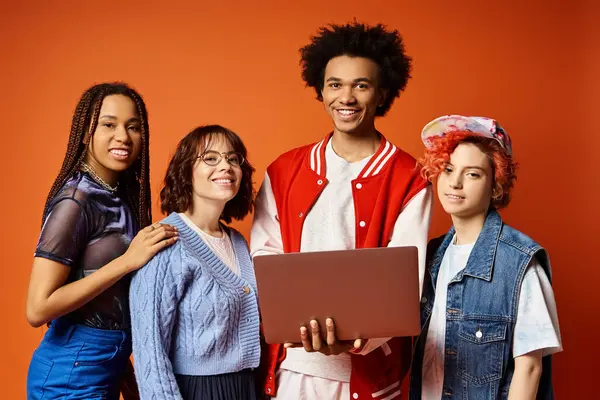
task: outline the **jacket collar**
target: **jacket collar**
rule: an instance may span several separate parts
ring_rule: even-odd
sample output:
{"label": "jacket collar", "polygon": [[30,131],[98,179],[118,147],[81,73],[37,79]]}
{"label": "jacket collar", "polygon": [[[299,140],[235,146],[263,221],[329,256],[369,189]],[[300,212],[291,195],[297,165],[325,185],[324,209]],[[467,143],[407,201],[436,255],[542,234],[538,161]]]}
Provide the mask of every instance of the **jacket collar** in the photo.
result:
{"label": "jacket collar", "polygon": [[[461,271],[457,275],[452,281],[459,281],[466,275],[488,281],[491,281],[493,270],[493,266],[503,224],[500,214],[495,209],[491,209],[488,213],[482,229],[469,256],[466,267]],[[445,236],[440,246],[435,253],[430,269],[430,273],[434,282],[436,282],[443,257],[455,234],[455,230],[453,226]]]}
{"label": "jacket collar", "polygon": [[[375,153],[359,174],[357,178],[362,179],[374,176],[380,174],[386,165],[389,165],[389,161],[392,157],[398,151],[397,147],[390,142],[380,133],[381,138],[379,147]],[[312,145],[308,154],[308,163],[311,169],[317,174],[323,177],[326,176],[325,149],[333,134],[332,132],[320,141]]]}

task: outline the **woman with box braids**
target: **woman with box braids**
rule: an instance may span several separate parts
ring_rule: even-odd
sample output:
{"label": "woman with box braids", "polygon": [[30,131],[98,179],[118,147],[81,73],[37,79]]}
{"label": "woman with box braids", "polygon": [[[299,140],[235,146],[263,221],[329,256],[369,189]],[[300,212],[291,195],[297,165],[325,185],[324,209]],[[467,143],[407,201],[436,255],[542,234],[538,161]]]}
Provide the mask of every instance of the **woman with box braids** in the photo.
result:
{"label": "woman with box braids", "polygon": [[137,92],[123,83],[103,83],[92,87],[83,94],[74,113],[66,154],[63,163],[46,200],[43,216],[42,229],[34,255],[27,300],[27,319],[34,328],[48,323],[49,328],[31,360],[27,383],[28,399],[74,398],[118,399],[121,385],[126,399],[138,397],[134,380],[125,378],[128,371],[130,376],[131,333],[128,296],[131,273],[142,267],[157,252],[175,242],[178,233],[174,227],[163,224],[151,224],[149,172],[149,131],[145,103]]}

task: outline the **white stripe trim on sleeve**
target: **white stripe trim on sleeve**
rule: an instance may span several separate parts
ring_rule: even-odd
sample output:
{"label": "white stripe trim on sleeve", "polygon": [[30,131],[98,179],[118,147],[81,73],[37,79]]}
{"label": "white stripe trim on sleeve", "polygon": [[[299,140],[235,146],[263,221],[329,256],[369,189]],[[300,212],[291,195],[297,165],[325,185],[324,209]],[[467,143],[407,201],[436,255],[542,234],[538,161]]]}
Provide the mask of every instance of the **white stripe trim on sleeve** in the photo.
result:
{"label": "white stripe trim on sleeve", "polygon": [[389,396],[381,399],[382,400],[390,400],[397,397],[401,395],[401,391],[400,389],[396,391]]}
{"label": "white stripe trim on sleeve", "polygon": [[381,349],[382,349],[386,357],[392,353],[392,351],[388,343],[386,342],[381,345]]}
{"label": "white stripe trim on sleeve", "polygon": [[372,393],[372,397],[375,398],[383,395],[400,386],[400,381],[398,381],[381,390],[377,392]]}

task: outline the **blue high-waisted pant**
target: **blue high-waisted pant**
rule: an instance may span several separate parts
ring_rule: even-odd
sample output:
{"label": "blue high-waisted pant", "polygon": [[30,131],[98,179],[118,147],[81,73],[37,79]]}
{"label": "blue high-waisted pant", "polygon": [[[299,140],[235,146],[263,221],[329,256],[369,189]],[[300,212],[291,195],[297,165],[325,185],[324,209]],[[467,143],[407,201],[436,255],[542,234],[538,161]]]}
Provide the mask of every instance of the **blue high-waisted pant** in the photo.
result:
{"label": "blue high-waisted pant", "polygon": [[27,380],[27,396],[28,400],[49,399],[119,399],[119,384],[131,352],[131,337],[127,332],[119,330],[105,330],[72,324],[64,320],[59,319],[52,322],[41,343],[34,353],[29,368]]}

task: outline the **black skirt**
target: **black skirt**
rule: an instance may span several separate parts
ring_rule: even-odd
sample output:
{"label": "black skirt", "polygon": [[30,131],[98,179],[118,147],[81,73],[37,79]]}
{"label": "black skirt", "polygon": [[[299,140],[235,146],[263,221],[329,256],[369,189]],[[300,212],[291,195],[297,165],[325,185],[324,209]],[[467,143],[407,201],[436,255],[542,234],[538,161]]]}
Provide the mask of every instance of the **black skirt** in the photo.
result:
{"label": "black skirt", "polygon": [[181,394],[184,400],[257,400],[259,399],[255,376],[255,370],[246,370],[220,375],[204,376],[175,375],[179,388]]}

